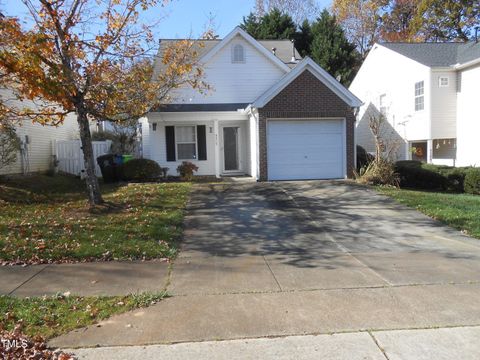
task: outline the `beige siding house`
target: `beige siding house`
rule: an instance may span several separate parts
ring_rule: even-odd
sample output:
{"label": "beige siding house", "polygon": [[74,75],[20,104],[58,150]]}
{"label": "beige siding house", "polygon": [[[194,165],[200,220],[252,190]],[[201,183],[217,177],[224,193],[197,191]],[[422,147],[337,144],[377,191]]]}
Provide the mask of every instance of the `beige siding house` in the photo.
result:
{"label": "beige siding house", "polygon": [[[53,166],[54,144],[55,140],[65,140],[78,139],[79,135],[75,114],[69,115],[64,124],[57,127],[38,125],[29,120],[22,121],[16,128],[16,132],[22,144],[22,149],[18,153],[16,162],[6,167],[0,169],[0,175],[15,174],[22,174],[32,172],[42,172],[51,169]],[[8,90],[1,90],[1,95],[3,99],[8,98]]]}

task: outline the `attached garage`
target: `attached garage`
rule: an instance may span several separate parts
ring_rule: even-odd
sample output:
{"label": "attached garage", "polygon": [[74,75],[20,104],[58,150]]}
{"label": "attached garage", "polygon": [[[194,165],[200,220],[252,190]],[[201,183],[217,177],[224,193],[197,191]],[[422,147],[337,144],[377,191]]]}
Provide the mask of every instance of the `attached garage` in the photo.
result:
{"label": "attached garage", "polygon": [[345,154],[345,119],[319,119],[297,120],[289,119],[287,120],[269,120],[267,124],[267,148],[268,180],[298,180],[321,179],[337,179],[346,177]]}
{"label": "attached garage", "polygon": [[355,141],[354,137],[355,121],[355,109],[362,105],[361,101],[321,68],[313,60],[306,58],[281,80],[255,101],[252,107],[258,110],[259,152],[259,181],[278,180],[340,179],[353,176],[355,165]]}

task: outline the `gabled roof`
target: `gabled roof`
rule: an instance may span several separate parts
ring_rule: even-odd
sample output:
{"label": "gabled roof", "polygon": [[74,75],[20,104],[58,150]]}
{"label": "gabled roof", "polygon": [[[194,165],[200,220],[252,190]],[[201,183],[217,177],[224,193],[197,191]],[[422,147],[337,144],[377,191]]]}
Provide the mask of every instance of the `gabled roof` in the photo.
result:
{"label": "gabled roof", "polygon": [[448,43],[380,43],[380,45],[407,57],[424,65],[431,67],[451,67],[469,62],[480,58],[480,43],[474,42],[461,43],[457,42],[450,42]]}
{"label": "gabled roof", "polygon": [[237,26],[234,30],[229,33],[224,39],[219,42],[212,48],[202,56],[200,58],[200,62],[206,62],[209,60],[222,49],[232,40],[239,35],[241,37],[260,52],[268,58],[275,64],[285,71],[289,71],[290,68],[280,58],[273,54],[272,50],[268,50],[256,40],[245,31]]}
{"label": "gabled roof", "polygon": [[291,71],[285,75],[282,79],[274,85],[252,103],[252,107],[259,108],[263,107],[293,81],[306,70],[310,71],[314,76],[351,107],[359,107],[364,103],[324,70],[315,62],[311,58],[306,57]]}
{"label": "gabled roof", "polygon": [[[298,62],[292,62],[293,49],[295,52],[295,57],[298,61],[302,58],[298,52],[293,46],[290,40],[255,40],[242,29],[237,27],[223,39],[198,39],[192,40],[202,45],[195,48],[201,60],[205,61],[205,57],[214,49],[213,54],[217,52],[220,49],[219,44],[224,42],[224,46],[231,39],[238,35],[242,36],[247,41],[257,48],[261,48],[261,52],[265,54],[269,53],[268,57],[277,63],[283,63],[282,67],[284,70],[289,69],[284,66],[285,65],[292,69]],[[161,39],[159,51],[157,57],[161,59],[163,52],[171,45],[179,41],[186,40],[184,39]],[[272,48],[276,49],[274,56]],[[262,47],[257,47],[259,43]],[[277,59],[273,60],[272,56]]]}

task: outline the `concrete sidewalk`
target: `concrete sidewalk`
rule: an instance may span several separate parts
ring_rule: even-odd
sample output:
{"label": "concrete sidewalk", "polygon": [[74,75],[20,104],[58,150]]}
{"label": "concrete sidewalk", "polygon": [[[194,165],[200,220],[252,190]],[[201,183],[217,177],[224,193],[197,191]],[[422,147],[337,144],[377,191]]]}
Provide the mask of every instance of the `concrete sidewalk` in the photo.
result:
{"label": "concrete sidewalk", "polygon": [[332,333],[468,326],[480,326],[480,263],[480,246],[472,241],[465,241],[461,235],[435,223],[430,219],[367,190],[348,184],[347,183],[250,184],[197,187],[190,202],[181,254],[174,262],[167,291],[172,296],[153,306],[112,317],[95,325],[74,331],[49,341],[50,346],[65,348],[154,345],[184,342],[249,339],[253,338],[328,334]]}
{"label": "concrete sidewalk", "polygon": [[24,267],[16,266],[6,266],[0,267],[0,295],[10,295],[22,297],[28,297],[48,295],[59,293],[69,292],[73,295],[87,296],[106,295],[123,295],[140,292],[159,292],[165,290],[167,283],[169,271],[169,264],[165,261],[113,261],[107,262],[37,265]]}
{"label": "concrete sidewalk", "polygon": [[480,357],[480,327],[460,327],[452,328],[345,333],[327,335],[313,335],[285,337],[185,343],[165,345],[96,348],[70,350],[66,350],[77,355],[82,360],[139,359],[202,359],[225,360],[248,359],[290,359],[363,360],[411,360],[450,359],[475,360]]}

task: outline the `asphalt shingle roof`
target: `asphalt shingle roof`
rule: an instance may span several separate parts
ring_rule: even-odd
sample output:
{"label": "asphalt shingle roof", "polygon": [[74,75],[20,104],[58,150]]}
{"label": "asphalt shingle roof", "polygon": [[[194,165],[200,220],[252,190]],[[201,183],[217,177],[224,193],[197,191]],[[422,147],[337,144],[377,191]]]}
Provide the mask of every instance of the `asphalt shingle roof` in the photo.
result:
{"label": "asphalt shingle roof", "polygon": [[480,42],[457,43],[451,42],[449,43],[381,43],[381,45],[403,55],[424,65],[431,67],[447,67],[459,64],[463,64],[476,59],[480,57]]}

